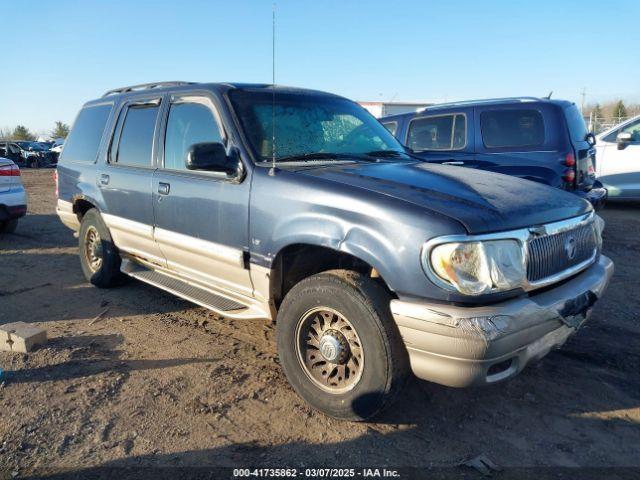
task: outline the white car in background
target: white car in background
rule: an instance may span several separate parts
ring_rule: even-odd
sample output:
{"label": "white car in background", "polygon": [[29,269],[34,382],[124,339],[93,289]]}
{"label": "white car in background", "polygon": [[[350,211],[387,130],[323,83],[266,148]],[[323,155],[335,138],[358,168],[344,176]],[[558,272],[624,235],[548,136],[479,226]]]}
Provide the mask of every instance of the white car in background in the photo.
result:
{"label": "white car in background", "polygon": [[640,115],[609,129],[596,137],[596,174],[598,179],[608,190],[608,200],[612,201],[619,200],[640,200]]}
{"label": "white car in background", "polygon": [[27,196],[21,180],[20,169],[13,161],[0,156],[0,234],[7,233],[13,233],[17,227],[18,219],[26,214],[27,208]]}

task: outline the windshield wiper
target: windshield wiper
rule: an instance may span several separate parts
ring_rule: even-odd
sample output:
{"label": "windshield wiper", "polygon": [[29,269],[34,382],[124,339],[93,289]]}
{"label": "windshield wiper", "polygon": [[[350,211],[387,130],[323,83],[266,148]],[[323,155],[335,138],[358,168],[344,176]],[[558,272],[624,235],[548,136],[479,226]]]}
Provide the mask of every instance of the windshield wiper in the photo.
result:
{"label": "windshield wiper", "polygon": [[287,156],[278,158],[276,158],[276,163],[287,162],[303,161],[312,160],[322,160],[349,159],[353,158],[353,155],[347,154],[343,154],[328,152],[313,152],[303,154]]}
{"label": "windshield wiper", "polygon": [[395,150],[374,150],[376,151],[371,151],[366,153],[366,155],[373,157],[379,157],[383,158],[387,157],[398,157],[404,154],[404,152],[402,152]]}

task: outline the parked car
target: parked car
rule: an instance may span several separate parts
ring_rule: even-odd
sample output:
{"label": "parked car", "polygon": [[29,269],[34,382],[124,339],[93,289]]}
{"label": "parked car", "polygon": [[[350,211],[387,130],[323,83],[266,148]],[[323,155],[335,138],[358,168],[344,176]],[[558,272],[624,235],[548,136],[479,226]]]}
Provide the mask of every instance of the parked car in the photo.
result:
{"label": "parked car", "polygon": [[19,218],[25,215],[27,210],[27,197],[21,180],[19,167],[10,159],[0,157],[0,234],[5,233],[13,233],[17,227]]}
{"label": "parked car", "polygon": [[598,159],[596,169],[598,178],[608,190],[611,199],[620,200],[640,200],[640,115],[597,135],[596,147]]}
{"label": "parked car", "polygon": [[379,120],[400,140],[420,157],[429,162],[463,166],[516,176],[570,191],[588,200],[598,209],[606,200],[607,192],[595,178],[595,152],[593,135],[588,132],[580,112],[574,103],[562,100],[528,97],[521,97],[458,102],[431,106],[421,111],[385,117]]}
{"label": "parked car", "polygon": [[369,419],[394,399],[410,369],[420,378],[455,387],[490,384],[513,377],[529,363],[561,344],[582,324],[605,289],[613,271],[613,263],[601,253],[602,222],[589,203],[565,191],[513,177],[426,163],[407,154],[401,144],[368,112],[351,100],[322,92],[264,85],[169,82],[116,89],[83,106],[69,135],[58,166],[58,214],[63,223],[78,232],[80,265],[87,279],[99,288],[119,285],[124,274],[173,293],[227,317],[239,319],[276,319],[279,360],[294,390],[312,406],[336,418]]}
{"label": "parked car", "polygon": [[33,141],[0,141],[0,156],[11,159],[19,166],[25,167],[36,168],[53,166],[58,162],[54,155],[50,153],[48,145]]}

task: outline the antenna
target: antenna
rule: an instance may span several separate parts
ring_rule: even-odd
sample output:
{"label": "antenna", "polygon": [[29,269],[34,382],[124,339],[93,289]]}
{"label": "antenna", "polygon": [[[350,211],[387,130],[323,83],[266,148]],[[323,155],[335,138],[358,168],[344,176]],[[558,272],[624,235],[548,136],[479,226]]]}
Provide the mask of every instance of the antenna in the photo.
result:
{"label": "antenna", "polygon": [[551,97],[553,93],[553,91],[550,91],[547,97],[544,97],[547,99],[551,99]]}
{"label": "antenna", "polygon": [[275,176],[276,166],[276,153],[275,130],[275,117],[276,119],[275,110],[275,39],[276,17],[276,2],[273,3],[272,18],[272,165],[268,175]]}

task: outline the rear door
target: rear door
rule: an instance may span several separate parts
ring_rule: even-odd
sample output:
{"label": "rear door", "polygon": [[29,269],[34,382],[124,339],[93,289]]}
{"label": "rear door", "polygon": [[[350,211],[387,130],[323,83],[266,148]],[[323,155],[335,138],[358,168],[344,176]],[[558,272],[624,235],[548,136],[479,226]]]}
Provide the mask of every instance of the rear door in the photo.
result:
{"label": "rear door", "polygon": [[153,177],[153,206],[155,214],[155,238],[166,259],[168,267],[181,275],[205,284],[250,296],[252,292],[249,270],[245,266],[245,254],[248,250],[248,222],[250,182],[248,178],[228,178],[223,172],[187,170],[185,162],[189,150],[193,144],[215,142],[227,144],[225,132],[218,113],[217,100],[207,92],[186,92],[171,96],[166,115],[166,124],[163,135],[163,159]]}
{"label": "rear door", "polygon": [[[597,164],[598,168],[598,178],[608,190],[610,199],[618,198],[625,199],[640,199],[640,119],[626,125],[599,139]],[[617,135],[623,132],[631,134],[631,142],[618,146]]]}
{"label": "rear door", "polygon": [[96,180],[101,190],[106,208],[102,215],[119,249],[160,265],[165,265],[164,258],[153,238],[153,222],[152,183],[155,166],[154,156],[156,151],[155,134],[158,125],[161,97],[144,97],[125,103],[120,110],[118,121],[114,130],[106,162],[98,172]]}
{"label": "rear door", "polygon": [[430,162],[470,167],[474,167],[474,151],[473,138],[470,134],[470,127],[473,121],[473,110],[462,108],[453,112],[442,113],[426,112],[409,120],[406,129],[405,138],[401,141],[414,151],[416,155]]}
{"label": "rear door", "polygon": [[479,106],[475,107],[475,121],[476,159],[478,167],[490,171],[519,177],[558,187],[563,187],[561,157],[559,146],[564,129],[561,123],[562,119],[553,105],[531,102],[519,102],[511,104]]}

